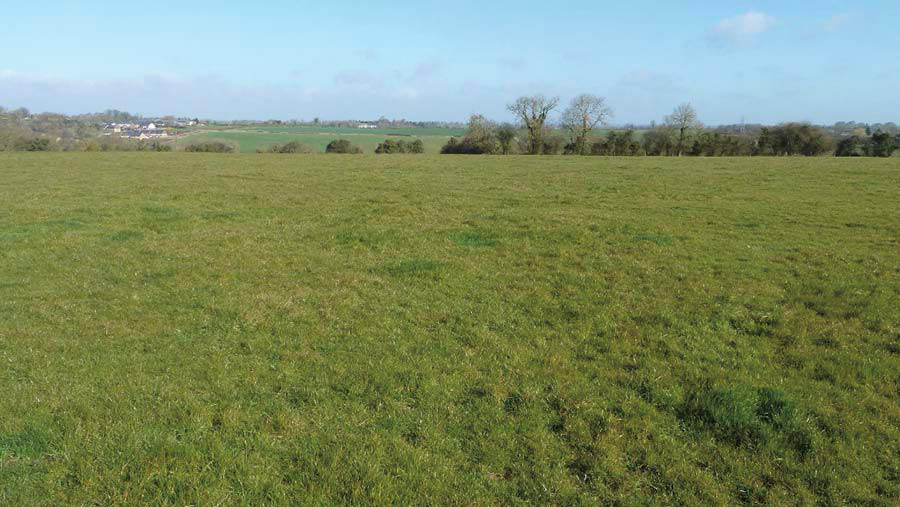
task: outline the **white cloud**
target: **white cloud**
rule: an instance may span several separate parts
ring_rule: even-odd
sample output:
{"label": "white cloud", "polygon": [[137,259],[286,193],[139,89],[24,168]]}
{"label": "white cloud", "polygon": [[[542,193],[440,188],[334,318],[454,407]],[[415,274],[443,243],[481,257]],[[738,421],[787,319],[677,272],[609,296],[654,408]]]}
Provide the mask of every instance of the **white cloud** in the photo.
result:
{"label": "white cloud", "polygon": [[777,23],[775,18],[762,12],[752,11],[740,15],[724,19],[714,26],[708,34],[709,40],[712,44],[720,47],[725,46],[737,46],[749,44],[756,37],[770,30]]}

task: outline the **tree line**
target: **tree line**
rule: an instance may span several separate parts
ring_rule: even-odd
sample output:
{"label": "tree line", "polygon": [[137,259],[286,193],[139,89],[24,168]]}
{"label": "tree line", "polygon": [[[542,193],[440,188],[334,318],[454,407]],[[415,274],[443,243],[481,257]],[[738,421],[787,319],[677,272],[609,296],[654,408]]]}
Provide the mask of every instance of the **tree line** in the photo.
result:
{"label": "tree line", "polygon": [[553,125],[550,117],[559,105],[559,97],[548,98],[541,95],[521,97],[506,107],[517,120],[516,124],[499,124],[477,114],[470,117],[465,135],[461,138],[451,138],[440,152],[444,154],[500,154],[553,155],[557,154],[623,156],[818,156],[824,155],[889,157],[900,151],[900,132],[870,131],[855,131],[851,137],[837,137],[822,128],[804,123],[793,123],[735,131],[704,127],[691,103],[679,104],[661,125],[642,130],[606,128],[614,113],[603,97],[583,93],[574,98]]}
{"label": "tree line", "polygon": [[[818,156],[831,154],[843,157],[881,157],[896,156],[900,147],[900,127],[893,123],[875,124],[840,122],[828,127],[815,126],[803,123],[789,123],[775,126],[745,125],[706,127],[700,122],[696,110],[689,104],[680,105],[658,125],[612,129],[608,127],[614,113],[603,97],[585,94],[574,98],[557,117],[560,100],[539,95],[521,97],[506,107],[516,119],[515,124],[494,122],[481,115],[474,115],[469,119],[465,136],[451,138],[440,152],[450,154],[556,154],[622,156]],[[140,141],[100,135],[100,125],[105,122],[135,122],[141,117],[113,109],[100,113],[71,116],[49,113],[34,114],[24,108],[9,110],[0,107],[0,151],[173,151],[174,145],[164,141]],[[410,141],[387,139],[374,150],[377,154],[424,153],[422,140]],[[220,143],[194,143],[178,149],[197,152],[234,152],[236,147]],[[300,143],[287,143],[256,151],[275,153],[307,153],[313,151]],[[326,153],[362,153],[362,149],[345,140],[334,140],[326,149]],[[381,121],[388,126],[421,126],[433,123]],[[331,122],[319,121],[318,125],[327,125]]]}

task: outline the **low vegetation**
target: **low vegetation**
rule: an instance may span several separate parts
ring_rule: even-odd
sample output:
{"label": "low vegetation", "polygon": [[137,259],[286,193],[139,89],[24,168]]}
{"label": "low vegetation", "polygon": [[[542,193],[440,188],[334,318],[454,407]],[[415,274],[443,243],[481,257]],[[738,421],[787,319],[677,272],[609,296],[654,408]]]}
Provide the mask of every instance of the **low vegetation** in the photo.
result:
{"label": "low vegetation", "polygon": [[233,146],[227,144],[222,142],[205,142],[203,143],[198,143],[190,144],[184,147],[184,152],[199,153],[231,153],[235,151]]}
{"label": "low vegetation", "polygon": [[893,160],[818,158],[702,158],[277,156],[164,153],[0,153],[0,505],[897,505],[900,500],[900,175]]}
{"label": "low vegetation", "polygon": [[401,140],[396,140],[388,139],[379,144],[375,151],[376,154],[400,154],[405,153],[416,154],[420,154],[424,153],[424,145],[422,140],[418,139],[408,142]]}
{"label": "low vegetation", "polygon": [[[265,152],[271,153],[290,154],[294,154],[303,153],[301,154],[311,153],[312,151],[309,147],[297,141],[292,141],[282,145],[274,144],[267,150]],[[258,150],[262,152],[264,151]]]}
{"label": "low vegetation", "polygon": [[343,139],[338,139],[330,142],[327,146],[325,152],[333,154],[362,154],[363,150],[359,147],[353,144],[349,140]]}

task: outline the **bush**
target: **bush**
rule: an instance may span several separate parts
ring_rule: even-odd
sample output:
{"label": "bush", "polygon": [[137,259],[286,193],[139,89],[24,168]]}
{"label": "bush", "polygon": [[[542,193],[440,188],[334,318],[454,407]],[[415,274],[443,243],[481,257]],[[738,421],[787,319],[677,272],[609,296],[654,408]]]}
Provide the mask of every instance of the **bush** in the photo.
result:
{"label": "bush", "polygon": [[900,140],[887,133],[879,131],[868,138],[857,135],[845,138],[838,142],[835,152],[835,156],[840,157],[863,157],[867,156],[876,157],[891,157],[895,151],[900,148]]}
{"label": "bush", "polygon": [[343,154],[359,154],[363,153],[362,149],[354,145],[349,140],[341,139],[339,140],[334,140],[329,143],[326,148],[326,153]]}
{"label": "bush", "polygon": [[517,130],[511,125],[504,124],[495,130],[495,135],[499,144],[501,154],[506,155],[510,154],[512,151],[513,142],[516,138],[517,134]]}
{"label": "bush", "polygon": [[423,141],[421,139],[417,139],[408,144],[407,152],[414,154],[423,154],[425,150]]}
{"label": "bush", "polygon": [[461,141],[455,138],[451,138],[441,149],[441,154],[491,154],[499,152],[501,148],[494,131],[495,124],[480,115],[472,115],[469,120],[467,132]]}
{"label": "bush", "polygon": [[184,150],[185,152],[206,153],[231,153],[235,150],[233,147],[221,142],[208,142],[204,143],[197,143],[186,146]]}
{"label": "bush", "polygon": [[480,142],[468,136],[460,140],[453,137],[441,148],[441,154],[491,154],[495,152],[496,147],[493,143],[487,142]]}
{"label": "bush", "polygon": [[409,142],[388,139],[378,145],[375,151],[376,154],[387,154],[404,153],[419,154],[424,153],[424,143],[419,139]]}
{"label": "bush", "polygon": [[408,147],[406,143],[402,140],[398,141],[389,139],[379,144],[375,151],[376,154],[388,154],[407,153]]}
{"label": "bush", "polygon": [[[611,131],[607,133],[606,140],[596,142],[591,145],[590,152],[593,155],[622,156],[634,156],[641,155],[643,150],[640,143],[635,139],[633,130],[627,130],[622,132]],[[572,144],[566,146],[568,152],[573,153],[577,153],[577,148],[573,142]]]}
{"label": "bush", "polygon": [[866,145],[866,141],[858,136],[851,136],[851,137],[843,139],[837,143],[835,154],[836,157],[860,157],[867,156],[868,147]]}
{"label": "bush", "polygon": [[755,147],[755,143],[752,137],[743,135],[707,131],[699,134],[693,144],[688,154],[694,156],[704,156],[708,157],[725,156],[752,156]]}
{"label": "bush", "polygon": [[274,144],[268,150],[269,153],[292,154],[303,153],[301,154],[311,153],[312,150],[307,146],[297,141],[292,141],[282,145]]}
{"label": "bush", "polygon": [[21,151],[32,152],[47,151],[51,151],[51,144],[49,139],[43,138],[19,138],[12,143],[12,151]]}
{"label": "bush", "polygon": [[556,155],[562,152],[566,144],[564,137],[558,134],[545,134],[541,141],[541,154],[546,155]]}
{"label": "bush", "polygon": [[756,155],[794,156],[792,155],[815,156],[831,151],[833,145],[832,141],[822,129],[806,124],[799,124],[793,123],[778,126],[773,128],[763,128],[757,143]]}
{"label": "bush", "polygon": [[648,156],[668,156],[676,154],[677,151],[673,133],[670,129],[661,128],[651,130],[644,133],[642,140],[642,146],[644,153]]}

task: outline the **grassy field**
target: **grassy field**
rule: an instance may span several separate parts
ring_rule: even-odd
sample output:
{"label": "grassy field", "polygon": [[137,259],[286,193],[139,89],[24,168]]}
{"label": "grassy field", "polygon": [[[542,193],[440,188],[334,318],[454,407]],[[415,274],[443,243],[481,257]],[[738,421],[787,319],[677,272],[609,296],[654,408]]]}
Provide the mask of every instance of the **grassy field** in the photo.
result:
{"label": "grassy field", "polygon": [[334,139],[347,139],[359,146],[367,153],[373,153],[378,144],[388,139],[411,141],[417,139],[422,139],[426,153],[438,154],[442,146],[453,136],[463,136],[466,129],[377,129],[367,130],[352,128],[330,128],[265,126],[259,127],[216,129],[201,129],[178,139],[178,146],[199,142],[220,141],[235,146],[241,153],[254,153],[258,150],[266,150],[275,144],[283,144],[293,141],[298,141],[308,146],[315,152],[324,152],[327,144]]}
{"label": "grassy field", "polygon": [[0,154],[0,505],[886,505],[900,504],[900,172],[896,162],[872,159],[648,159],[398,156],[107,154]]}

